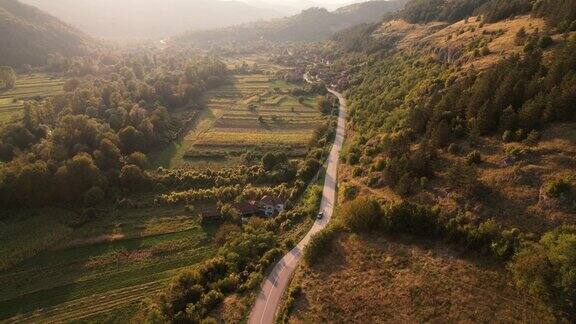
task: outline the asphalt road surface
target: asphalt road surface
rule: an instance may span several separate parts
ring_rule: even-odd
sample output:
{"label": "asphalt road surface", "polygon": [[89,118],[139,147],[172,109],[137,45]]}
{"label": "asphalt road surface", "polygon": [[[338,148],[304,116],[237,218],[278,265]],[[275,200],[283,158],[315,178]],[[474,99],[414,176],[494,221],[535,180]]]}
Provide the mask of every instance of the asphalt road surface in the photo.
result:
{"label": "asphalt road surface", "polygon": [[302,257],[303,250],[310,240],[311,236],[323,229],[329,223],[333,213],[336,196],[336,190],[337,172],[340,152],[345,136],[346,114],[347,107],[346,102],[341,94],[331,90],[329,90],[333,95],[337,96],[340,102],[339,114],[336,137],[330,154],[327,163],[327,168],[326,177],[323,190],[323,195],[319,211],[324,213],[323,219],[317,220],[302,241],[279,261],[265,280],[250,314],[249,321],[250,324],[270,324],[274,323],[276,313],[281,302],[282,296],[288,285],[298,263]]}

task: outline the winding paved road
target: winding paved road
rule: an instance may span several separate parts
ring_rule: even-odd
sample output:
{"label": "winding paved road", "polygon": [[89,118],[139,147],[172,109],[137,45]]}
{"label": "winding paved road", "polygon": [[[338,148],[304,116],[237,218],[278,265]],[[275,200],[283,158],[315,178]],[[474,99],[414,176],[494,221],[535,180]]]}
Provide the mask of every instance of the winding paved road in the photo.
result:
{"label": "winding paved road", "polygon": [[347,106],[345,100],[341,94],[332,90],[328,91],[339,98],[340,105],[337,129],[335,141],[328,159],[328,163],[321,204],[320,211],[324,212],[324,218],[316,221],[311,229],[300,243],[281,259],[275,266],[262,285],[260,292],[250,314],[248,324],[270,324],[274,323],[276,312],[279,306],[283,294],[287,287],[299,261],[302,257],[302,251],[309,242],[311,238],[311,236],[323,229],[329,223],[333,213],[336,196],[336,191],[337,171],[340,151],[345,137],[346,115]]}

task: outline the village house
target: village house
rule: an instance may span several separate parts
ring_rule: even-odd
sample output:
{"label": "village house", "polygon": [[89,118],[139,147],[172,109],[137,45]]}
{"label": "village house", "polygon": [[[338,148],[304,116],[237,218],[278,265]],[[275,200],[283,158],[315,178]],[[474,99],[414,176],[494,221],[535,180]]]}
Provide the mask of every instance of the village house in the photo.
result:
{"label": "village house", "polygon": [[[232,207],[238,211],[243,220],[256,216],[262,216],[271,217],[284,211],[286,207],[286,200],[282,198],[278,197],[265,196],[259,201],[248,201],[232,204]],[[219,222],[224,220],[221,211],[215,206],[213,207],[206,207],[201,210],[200,215],[203,222]]]}
{"label": "village house", "polygon": [[277,213],[283,212],[285,210],[285,206],[286,202],[284,199],[268,196],[264,196],[260,201],[259,206],[260,204],[260,210],[263,212],[265,216],[269,217],[273,216]]}

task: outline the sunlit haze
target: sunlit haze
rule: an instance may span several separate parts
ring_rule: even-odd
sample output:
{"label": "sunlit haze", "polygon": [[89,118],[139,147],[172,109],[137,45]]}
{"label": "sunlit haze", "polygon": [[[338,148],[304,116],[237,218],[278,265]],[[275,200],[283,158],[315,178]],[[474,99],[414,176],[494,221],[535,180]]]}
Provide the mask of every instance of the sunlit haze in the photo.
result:
{"label": "sunlit haze", "polygon": [[0,323],[160,323],[165,324],[386,323],[576,323],[576,0],[0,0]]}

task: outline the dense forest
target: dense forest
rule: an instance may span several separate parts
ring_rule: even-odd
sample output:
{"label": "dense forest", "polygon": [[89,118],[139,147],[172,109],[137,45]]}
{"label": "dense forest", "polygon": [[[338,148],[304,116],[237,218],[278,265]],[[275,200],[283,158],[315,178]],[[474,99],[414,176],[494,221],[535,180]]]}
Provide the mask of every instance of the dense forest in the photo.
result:
{"label": "dense forest", "polygon": [[74,28],[43,12],[34,7],[12,0],[1,0],[0,5],[0,28],[2,32],[0,36],[0,65],[7,65],[18,69],[24,65],[40,66],[45,65],[49,54],[59,53],[70,57],[75,55],[86,54],[87,45],[91,42],[88,37]]}
{"label": "dense forest", "polygon": [[335,32],[363,23],[377,22],[386,14],[400,9],[405,4],[406,0],[396,0],[394,1],[369,1],[341,8],[333,12],[320,8],[310,8],[297,15],[279,19],[250,23],[222,29],[209,31],[191,31],[175,38],[178,42],[197,43],[220,44],[229,42],[240,43],[247,41],[264,40],[279,42],[310,41],[317,41],[327,39]]}
{"label": "dense forest", "polygon": [[[39,206],[60,202],[74,202],[83,201],[88,205],[94,205],[102,201],[107,193],[114,188],[135,188],[143,184],[143,170],[146,166],[145,154],[154,148],[173,141],[183,121],[171,119],[170,110],[186,106],[194,108],[204,90],[222,83],[227,71],[225,65],[214,59],[206,58],[190,61],[184,57],[158,57],[144,55],[136,57],[106,57],[97,62],[89,60],[78,62],[99,77],[88,80],[70,79],[64,86],[66,93],[41,102],[30,102],[25,105],[22,122],[11,124],[2,129],[0,136],[0,154],[3,162],[0,189],[0,199],[4,206]],[[74,64],[67,64],[63,58],[62,68],[68,73],[74,70]]]}
{"label": "dense forest", "polygon": [[433,21],[440,21],[455,22],[473,15],[483,15],[485,22],[493,22],[519,15],[530,13],[540,17],[545,17],[551,26],[558,27],[561,31],[576,30],[576,15],[572,0],[541,0],[537,1],[531,0],[456,0],[452,1],[444,0],[417,0],[415,1],[410,1],[402,11],[397,15],[410,23],[423,23]]}

